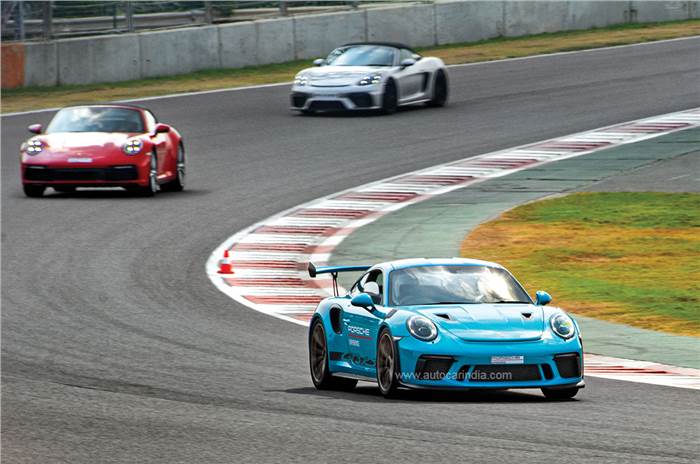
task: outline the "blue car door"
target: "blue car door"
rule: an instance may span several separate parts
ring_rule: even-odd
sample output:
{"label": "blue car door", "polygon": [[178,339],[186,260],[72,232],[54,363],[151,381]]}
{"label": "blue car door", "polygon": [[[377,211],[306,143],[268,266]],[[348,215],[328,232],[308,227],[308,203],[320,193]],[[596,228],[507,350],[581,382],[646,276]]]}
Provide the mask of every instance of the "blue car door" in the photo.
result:
{"label": "blue car door", "polygon": [[[376,342],[378,334],[378,329],[381,319],[366,309],[353,306],[348,302],[343,315],[343,321],[347,335],[348,349],[352,359],[352,365],[361,374],[374,377],[375,373],[376,351]],[[380,311],[383,291],[383,274],[381,270],[372,270],[363,276],[352,289],[351,294],[368,293],[375,299],[375,304]]]}

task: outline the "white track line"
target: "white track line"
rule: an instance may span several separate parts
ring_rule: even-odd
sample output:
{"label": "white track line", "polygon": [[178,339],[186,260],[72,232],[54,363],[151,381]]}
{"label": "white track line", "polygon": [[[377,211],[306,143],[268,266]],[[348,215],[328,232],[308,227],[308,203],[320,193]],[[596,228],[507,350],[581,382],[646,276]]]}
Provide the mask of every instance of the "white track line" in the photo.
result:
{"label": "white track line", "polygon": [[[234,234],[215,249],[206,264],[206,273],[217,288],[238,302],[257,311],[305,326],[320,300],[330,295],[331,289],[327,280],[315,282],[309,279],[306,268],[309,261],[322,264],[328,261],[334,248],[355,230],[374,221],[382,216],[412,204],[473,184],[545,164],[585,155],[629,143],[637,142],[693,127],[700,127],[700,108],[632,121],[476,156],[400,175],[363,185],[317,199],[282,212]],[[655,365],[636,361],[588,355],[590,360],[587,375],[688,388],[700,389],[700,371]],[[217,272],[224,250],[230,250],[234,275],[222,275]]]}

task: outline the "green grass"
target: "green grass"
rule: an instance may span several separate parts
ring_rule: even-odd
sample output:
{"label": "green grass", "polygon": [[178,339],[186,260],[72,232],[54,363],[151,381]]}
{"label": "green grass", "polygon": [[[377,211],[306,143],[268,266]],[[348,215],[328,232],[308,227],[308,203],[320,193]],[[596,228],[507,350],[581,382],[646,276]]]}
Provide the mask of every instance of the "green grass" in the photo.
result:
{"label": "green grass", "polygon": [[[675,194],[671,196],[657,193],[642,193],[631,192],[627,193],[592,195],[573,195],[547,201],[551,208],[543,208],[541,203],[533,203],[522,206],[517,213],[522,218],[526,218],[530,221],[547,223],[566,222],[577,222],[589,228],[613,225],[620,227],[645,228],[662,227],[668,228],[685,227],[700,228],[699,198],[697,194]],[[669,201],[673,197],[673,209],[669,208]]]}
{"label": "green grass", "polygon": [[[174,93],[219,89],[290,81],[298,70],[311,65],[311,59],[236,69],[205,70],[177,76],[160,77],[123,82],[83,85],[66,85],[54,87],[34,87],[2,90],[0,111],[9,112],[62,106],[74,104],[136,98]],[[700,35],[700,20],[689,20],[662,23],[632,24],[580,31],[560,32],[513,38],[496,38],[473,43],[455,44],[421,49],[423,54],[441,57],[448,64],[470,63],[541,54],[569,51],[682,37]]]}
{"label": "green grass", "polygon": [[524,205],[506,213],[496,220],[479,227],[465,239],[462,250],[480,249],[485,258],[503,263],[524,280],[529,290],[546,289],[554,295],[555,302],[571,312],[671,333],[700,336],[700,194],[644,193],[580,193]]}

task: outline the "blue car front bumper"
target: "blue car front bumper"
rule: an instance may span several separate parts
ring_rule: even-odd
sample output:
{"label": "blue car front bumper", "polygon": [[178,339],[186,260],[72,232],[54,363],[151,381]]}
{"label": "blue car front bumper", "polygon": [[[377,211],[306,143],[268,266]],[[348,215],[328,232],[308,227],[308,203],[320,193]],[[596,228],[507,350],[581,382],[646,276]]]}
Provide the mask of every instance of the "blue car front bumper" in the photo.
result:
{"label": "blue car front bumper", "polygon": [[493,388],[497,389],[510,388],[550,388],[583,387],[583,354],[581,342],[577,337],[567,341],[556,339],[542,339],[533,341],[513,342],[471,342],[448,340],[443,340],[436,343],[426,343],[409,336],[395,340],[399,355],[400,381],[404,386],[414,388]]}

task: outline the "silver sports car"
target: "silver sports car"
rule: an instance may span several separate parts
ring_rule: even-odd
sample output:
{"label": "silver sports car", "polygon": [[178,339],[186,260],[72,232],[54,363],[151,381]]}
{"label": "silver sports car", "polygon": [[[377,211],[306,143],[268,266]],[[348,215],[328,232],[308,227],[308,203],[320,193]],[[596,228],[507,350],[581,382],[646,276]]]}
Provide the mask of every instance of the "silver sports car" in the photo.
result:
{"label": "silver sports car", "polygon": [[335,49],[324,59],[320,58],[314,61],[315,67],[302,70],[296,75],[291,92],[291,108],[306,114],[320,111],[359,110],[379,110],[388,114],[395,112],[398,106],[421,103],[437,107],[446,105],[448,94],[448,79],[446,67],[441,59],[434,57],[423,57],[405,45],[393,43],[365,42],[347,44]]}

